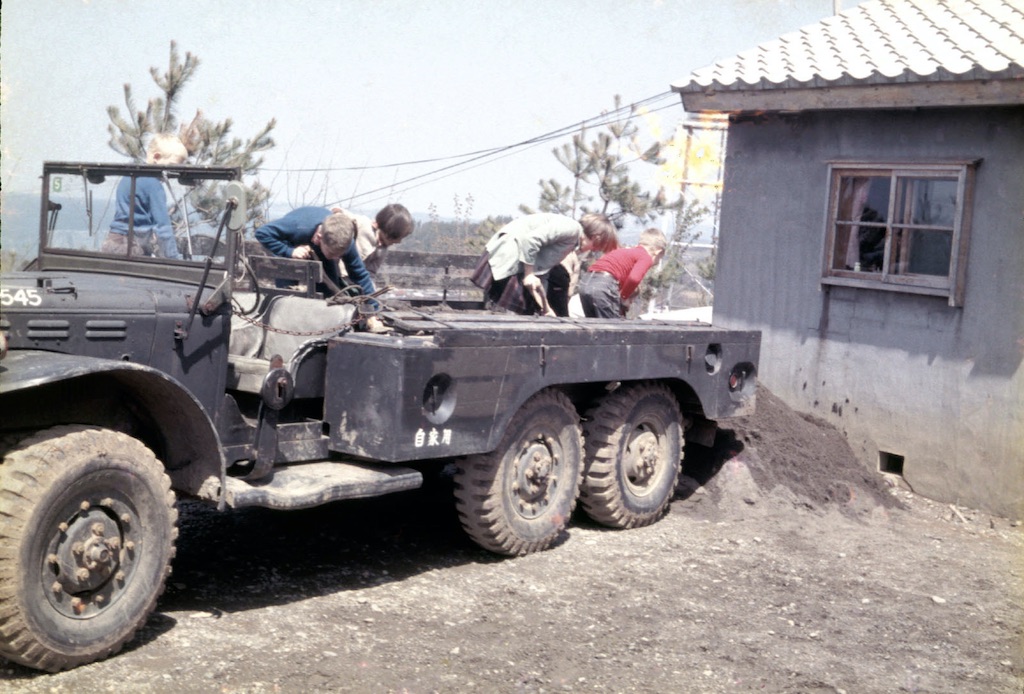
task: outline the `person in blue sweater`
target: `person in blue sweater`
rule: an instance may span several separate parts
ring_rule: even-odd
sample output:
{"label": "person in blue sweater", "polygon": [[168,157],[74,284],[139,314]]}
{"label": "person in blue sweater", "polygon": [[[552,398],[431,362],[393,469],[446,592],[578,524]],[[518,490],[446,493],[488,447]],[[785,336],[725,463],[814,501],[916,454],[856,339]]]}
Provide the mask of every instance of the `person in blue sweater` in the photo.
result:
{"label": "person in blue sweater", "polygon": [[[181,259],[168,211],[166,195],[160,178],[139,176],[135,180],[135,194],[132,200],[131,177],[121,178],[116,191],[115,215],[101,249],[105,253],[128,255],[129,218],[133,219],[133,247],[131,255],[159,256],[174,259]],[[153,137],[147,149],[147,164],[179,165],[187,159],[188,151],[178,136],[161,134]]]}
{"label": "person in blue sweater", "polygon": [[349,214],[320,207],[307,206],[294,209],[279,219],[263,225],[255,230],[255,238],[272,254],[281,257],[303,259],[319,259],[323,265],[325,276],[340,287],[342,283],[339,261],[344,264],[348,277],[361,288],[364,295],[371,295],[375,290],[373,281],[360,256],[354,241],[356,226],[355,221]]}

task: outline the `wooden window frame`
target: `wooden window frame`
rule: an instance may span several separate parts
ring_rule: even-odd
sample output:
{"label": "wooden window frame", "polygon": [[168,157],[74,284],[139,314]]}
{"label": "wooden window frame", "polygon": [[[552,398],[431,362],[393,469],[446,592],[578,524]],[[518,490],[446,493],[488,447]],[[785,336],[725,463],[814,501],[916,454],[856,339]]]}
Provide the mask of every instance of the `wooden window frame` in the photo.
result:
{"label": "wooden window frame", "polygon": [[[946,297],[950,306],[961,307],[963,301],[976,171],[981,160],[959,160],[924,163],[843,161],[828,162],[828,190],[825,243],[821,284]],[[954,214],[948,275],[898,274],[889,271],[894,234],[892,228],[914,229],[919,227],[899,223],[894,212],[897,201],[897,180],[908,178],[956,178],[957,202]],[[885,217],[885,259],[880,272],[866,272],[836,268],[836,229],[844,220],[838,220],[841,182],[849,177],[888,177],[890,181],[889,209]]]}

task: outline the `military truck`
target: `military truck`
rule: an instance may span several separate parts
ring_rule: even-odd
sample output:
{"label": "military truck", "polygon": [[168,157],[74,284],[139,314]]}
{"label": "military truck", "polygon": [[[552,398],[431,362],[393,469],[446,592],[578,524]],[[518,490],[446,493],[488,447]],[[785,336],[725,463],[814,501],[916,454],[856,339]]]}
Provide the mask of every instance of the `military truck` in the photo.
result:
{"label": "military truck", "polygon": [[[394,301],[380,291],[376,304],[343,288],[316,291],[324,280],[319,263],[261,256],[247,250],[244,190],[238,169],[54,162],[43,165],[38,256],[24,271],[4,273],[0,293],[0,559],[0,655],[27,666],[56,672],[117,653],[147,619],[164,587],[175,552],[179,498],[199,499],[225,511],[253,506],[287,510],[414,489],[442,468],[453,470],[454,504],[469,538],[493,553],[519,555],[546,549],[564,534],[577,503],[595,521],[617,529],[647,525],[664,516],[677,484],[685,440],[706,441],[719,420],[753,411],[760,335],[697,324],[533,317]],[[147,178],[162,182],[182,257],[148,255],[150,228],[129,227],[116,252],[106,245],[120,184],[134,191]],[[362,329],[371,313],[388,328],[382,334]]]}

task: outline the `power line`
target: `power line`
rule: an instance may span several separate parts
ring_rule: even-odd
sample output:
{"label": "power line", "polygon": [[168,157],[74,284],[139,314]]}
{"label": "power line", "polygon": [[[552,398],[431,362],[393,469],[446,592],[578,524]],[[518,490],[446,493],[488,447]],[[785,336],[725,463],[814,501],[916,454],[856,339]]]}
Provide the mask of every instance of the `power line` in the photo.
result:
{"label": "power line", "polygon": [[[487,151],[483,154],[443,167],[377,188],[350,196],[347,204],[351,205],[357,199],[362,204],[368,204],[377,200],[385,199],[396,193],[404,193],[408,191],[489,163],[496,158],[503,158],[549,141],[563,137],[573,130],[562,129],[554,132],[512,145]],[[651,113],[675,107],[675,104],[649,110]],[[590,124],[599,126],[614,122],[614,119]],[[369,197],[386,191],[388,194]],[[342,204],[342,200],[332,204]],[[472,166],[473,162],[478,162]]]}
{"label": "power line", "polygon": [[[625,112],[633,113],[638,109],[649,104],[654,106],[667,97],[673,96],[672,92],[665,92],[625,105],[599,115],[514,144],[431,160],[421,160],[427,163],[458,160],[454,163],[374,189],[349,196],[345,204],[352,205],[357,199],[363,205],[414,189],[484,164],[565,136],[587,127],[597,127],[613,123]],[[647,109],[648,114],[676,107],[674,103]],[[364,170],[374,168],[386,168],[383,166],[368,167],[353,167],[339,170]],[[340,169],[314,169],[315,173],[335,171]],[[330,205],[342,204],[346,200],[338,200]],[[398,163],[389,166],[398,167],[404,164]],[[387,195],[377,195],[386,191]],[[413,165],[412,161],[404,165]]]}
{"label": "power line", "polygon": [[[524,149],[528,149],[563,136],[568,133],[557,135],[545,135],[514,145],[494,150],[493,160],[486,156],[481,156],[462,162],[454,164],[368,191],[350,196],[349,201],[359,199],[361,204],[368,204],[381,200],[387,199],[393,195],[400,195],[414,189],[490,163],[494,160],[502,159],[515,154]],[[675,103],[649,110],[652,113],[677,107]],[[596,123],[591,125],[603,125],[614,121],[609,120],[602,123]],[[384,195],[379,195],[365,199],[369,196],[387,191]],[[422,181],[411,185],[405,185],[416,181]],[[341,204],[342,200],[332,204]],[[469,167],[472,162],[476,163]]]}
{"label": "power line", "polygon": [[[517,143],[448,156],[375,165],[345,167],[281,168],[274,169],[261,167],[261,171],[274,172],[311,173],[325,173],[347,171],[361,171],[411,166],[455,160],[466,159],[468,163],[480,157],[499,154],[515,148],[526,147],[559,138],[583,128],[598,127],[614,122],[617,116],[673,95],[673,92],[663,92],[653,96],[621,106],[616,109]],[[662,107],[649,112],[656,112],[666,107]],[[438,171],[442,171],[449,167],[444,167]]]}
{"label": "power line", "polygon": [[[439,174],[419,183],[402,188],[398,187],[416,179],[410,179],[395,182],[391,185],[351,196],[351,201],[359,197],[361,204],[369,204],[381,200],[385,200],[393,195],[400,195],[419,187],[456,175],[465,171],[489,164],[496,160],[517,154],[520,150],[505,152],[499,155],[495,155],[494,159],[485,161],[481,160],[471,166],[445,172],[440,170],[423,175],[431,177],[434,173]],[[362,199],[367,196],[381,192],[386,193],[369,199]],[[544,143],[536,142],[523,148],[528,149]],[[446,167],[446,169],[452,169],[457,167]]]}

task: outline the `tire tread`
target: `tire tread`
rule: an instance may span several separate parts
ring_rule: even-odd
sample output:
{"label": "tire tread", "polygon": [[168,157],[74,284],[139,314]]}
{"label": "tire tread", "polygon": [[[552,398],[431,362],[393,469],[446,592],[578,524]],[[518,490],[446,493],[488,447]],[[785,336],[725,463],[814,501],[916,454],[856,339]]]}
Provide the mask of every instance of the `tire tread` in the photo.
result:
{"label": "tire tread", "polygon": [[0,655],[23,665],[52,672],[67,669],[113,655],[131,640],[152,611],[164,589],[170,560],[176,554],[177,510],[174,504],[175,497],[163,467],[150,450],[137,440],[121,433],[89,426],[65,425],[41,431],[8,448],[0,465],[0,556],[18,556],[37,504],[51,486],[57,482],[69,458],[84,451],[102,458],[112,445],[129,452],[129,457],[142,473],[154,476],[165,504],[170,527],[167,560],[158,585],[130,628],[112,643],[89,652],[71,654],[54,651],[43,644],[30,628],[20,596],[25,589],[17,561],[0,561]]}
{"label": "tire tread", "polygon": [[[681,465],[681,454],[672,463],[671,483],[659,504],[654,510],[639,511],[630,507],[622,482],[619,457],[624,443],[623,438],[630,434],[626,424],[631,412],[641,399],[653,396],[661,399],[667,408],[671,407],[670,416],[681,422],[681,416],[675,396],[666,385],[654,382],[641,382],[626,386],[606,395],[586,412],[584,428],[586,447],[583,482],[581,488],[580,503],[587,515],[597,522],[612,528],[627,529],[650,525],[662,518],[668,511]],[[680,433],[680,454],[683,441]]]}

